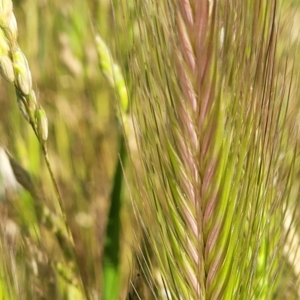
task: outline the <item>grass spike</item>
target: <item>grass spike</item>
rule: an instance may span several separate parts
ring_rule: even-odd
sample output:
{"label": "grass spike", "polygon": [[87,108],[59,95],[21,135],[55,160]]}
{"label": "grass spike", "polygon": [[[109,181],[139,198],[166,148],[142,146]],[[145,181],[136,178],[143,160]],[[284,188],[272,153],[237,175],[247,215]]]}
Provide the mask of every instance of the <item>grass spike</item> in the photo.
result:
{"label": "grass spike", "polygon": [[[137,213],[141,221],[146,213],[151,223],[141,222],[144,227],[158,225],[159,231],[148,229],[150,243],[164,280],[165,288],[176,298],[203,299],[271,299],[277,292],[276,279],[279,275],[282,253],[279,249],[284,237],[282,208],[290,201],[286,194],[274,186],[274,172],[287,163],[279,160],[288,140],[293,152],[297,145],[288,136],[290,121],[284,113],[288,102],[288,81],[284,92],[279,86],[280,74],[278,59],[279,10],[277,1],[218,2],[214,1],[163,1],[159,3],[149,0],[142,3],[136,3],[138,35],[141,42],[132,55],[131,71],[133,82],[137,82],[133,104],[137,139],[144,176],[137,179],[142,203]],[[288,174],[283,173],[280,179],[284,190],[290,191],[292,187]],[[184,284],[181,296],[176,283]]]}

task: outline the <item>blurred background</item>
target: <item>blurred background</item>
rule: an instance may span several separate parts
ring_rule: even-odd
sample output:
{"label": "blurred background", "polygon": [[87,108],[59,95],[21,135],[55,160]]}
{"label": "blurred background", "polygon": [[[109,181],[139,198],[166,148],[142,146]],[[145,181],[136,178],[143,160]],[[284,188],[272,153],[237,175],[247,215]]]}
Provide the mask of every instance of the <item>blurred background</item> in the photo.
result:
{"label": "blurred background", "polygon": [[[48,117],[49,130],[48,147],[51,164],[60,188],[65,205],[67,218],[73,234],[78,261],[74,261],[57,237],[60,215],[51,181],[37,140],[32,129],[23,117],[19,110],[13,85],[0,78],[0,141],[18,163],[32,175],[35,184],[39,190],[39,201],[54,215],[50,225],[36,216],[36,200],[24,189],[2,202],[0,212],[3,229],[11,234],[11,244],[2,243],[2,250],[8,246],[7,256],[3,257],[5,279],[0,285],[0,299],[22,299],[50,299],[82,299],[83,291],[78,281],[82,276],[91,294],[101,295],[101,265],[105,231],[109,206],[109,199],[115,167],[118,161],[118,149],[119,139],[122,129],[116,118],[116,96],[99,67],[95,36],[97,32],[112,50],[116,48],[116,40],[112,36],[114,29],[112,3],[108,0],[94,1],[68,0],[63,2],[55,0],[23,0],[13,1],[18,27],[18,42],[28,60],[33,80],[33,88]],[[122,242],[123,274],[129,274],[132,265],[130,251],[132,240],[128,231],[132,217],[130,199],[124,191],[121,230]],[[124,275],[121,291],[123,299],[126,293],[128,276]],[[74,265],[78,263],[80,270],[80,277]],[[126,32],[120,39],[126,40]],[[10,255],[11,246],[15,255]]]}

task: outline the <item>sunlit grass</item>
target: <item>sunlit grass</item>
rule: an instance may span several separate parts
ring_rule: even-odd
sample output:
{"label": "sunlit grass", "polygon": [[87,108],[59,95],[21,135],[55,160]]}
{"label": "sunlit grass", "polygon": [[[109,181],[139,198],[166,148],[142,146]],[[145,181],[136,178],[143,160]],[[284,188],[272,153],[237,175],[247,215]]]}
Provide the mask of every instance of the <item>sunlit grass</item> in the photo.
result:
{"label": "sunlit grass", "polygon": [[[150,1],[92,1],[72,0],[64,1],[14,1],[14,11],[18,25],[18,42],[28,61],[32,76],[32,87],[47,116],[49,130],[47,146],[51,167],[62,197],[63,207],[59,203],[37,136],[19,111],[14,86],[0,77],[0,140],[21,168],[18,173],[23,179],[21,190],[7,194],[7,199],[0,203],[0,299],[101,299],[105,300],[126,299],[138,299],[135,288],[142,299],[167,299],[167,294],[176,299],[202,299],[197,288],[204,288],[207,278],[203,275],[204,265],[193,265],[191,242],[195,242],[188,233],[189,213],[193,214],[195,207],[180,200],[190,195],[185,180],[191,179],[193,168],[186,170],[188,160],[180,150],[193,143],[180,144],[191,132],[184,131],[185,122],[176,99],[184,96],[184,87],[179,75],[173,55],[178,50],[173,38],[173,20],[167,13],[173,2],[157,7]],[[277,39],[278,62],[273,93],[267,83],[258,81],[272,68],[251,58],[263,43],[262,37],[270,28],[263,28],[264,13],[268,12],[266,4],[255,17],[261,34],[253,37],[232,17],[223,21],[231,29],[238,23],[241,27],[227,37],[218,51],[214,47],[215,65],[207,73],[204,86],[214,85],[225,88],[216,93],[216,100],[208,121],[201,124],[204,142],[213,145],[214,151],[206,153],[198,166],[202,173],[216,157],[222,174],[210,180],[203,203],[208,204],[215,186],[225,201],[215,216],[219,221],[228,212],[222,224],[224,230],[230,228],[234,215],[238,225],[232,227],[231,239],[218,239],[217,247],[207,253],[206,272],[213,264],[213,255],[226,244],[230,244],[228,257],[246,253],[247,259],[227,263],[216,281],[211,278],[207,299],[211,299],[214,291],[225,290],[217,284],[227,280],[226,300],[239,289],[243,298],[266,299],[274,289],[277,299],[297,299],[299,276],[296,272],[297,248],[284,249],[281,278],[277,272],[278,262],[276,257],[267,260],[267,254],[275,252],[279,238],[277,222],[263,217],[254,222],[260,211],[272,211],[281,222],[282,214],[271,205],[273,199],[291,199],[287,209],[291,209],[298,194],[297,176],[299,163],[297,143],[298,131],[296,122],[299,91],[294,84],[289,92],[289,81],[298,79],[297,50],[298,20],[294,17],[294,26],[290,31],[289,16],[298,15],[300,10],[298,3],[294,0],[282,13]],[[264,94],[280,100],[272,109],[279,114],[260,116],[269,131],[264,136],[258,115],[248,113],[252,108],[238,102],[247,94],[247,102]],[[103,64],[96,38],[98,33],[109,50],[110,59]],[[241,265],[245,271],[244,278],[224,275],[230,268],[233,274]],[[294,221],[293,226],[287,225],[295,240],[299,232],[299,221]],[[234,212],[231,199],[249,199]],[[215,223],[206,220],[205,242],[209,241],[210,230]],[[246,223],[239,213],[245,208],[249,209]],[[245,165],[237,161],[241,156],[250,158]],[[272,165],[270,157],[274,157],[284,163]],[[253,97],[249,94],[254,81],[257,88]],[[249,246],[245,251],[240,243],[243,237]],[[249,8],[253,8],[260,1],[247,1]],[[216,29],[218,41],[221,37],[221,22]],[[250,226],[257,235],[246,235]],[[297,208],[292,219],[297,220],[299,213]],[[237,56],[244,52],[246,59]],[[267,156],[267,164],[260,163]],[[238,112],[245,118],[236,118]],[[273,140],[275,147],[268,147]],[[225,14],[225,5],[220,11]],[[206,96],[202,89],[199,95]],[[128,114],[130,104],[133,111]],[[172,130],[172,124],[179,127]]]}

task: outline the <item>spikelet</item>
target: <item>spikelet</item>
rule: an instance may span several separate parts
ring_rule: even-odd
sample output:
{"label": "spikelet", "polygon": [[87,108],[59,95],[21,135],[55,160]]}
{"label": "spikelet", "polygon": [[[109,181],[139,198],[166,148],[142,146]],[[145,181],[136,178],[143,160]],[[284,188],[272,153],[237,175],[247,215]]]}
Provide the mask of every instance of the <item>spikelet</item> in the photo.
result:
{"label": "spikelet", "polygon": [[123,115],[127,114],[129,109],[128,96],[123,76],[121,71],[119,65],[114,62],[111,54],[108,47],[99,35],[95,37],[97,48],[99,60],[100,68],[109,82],[112,88],[117,92],[119,100],[120,106],[121,111]]}

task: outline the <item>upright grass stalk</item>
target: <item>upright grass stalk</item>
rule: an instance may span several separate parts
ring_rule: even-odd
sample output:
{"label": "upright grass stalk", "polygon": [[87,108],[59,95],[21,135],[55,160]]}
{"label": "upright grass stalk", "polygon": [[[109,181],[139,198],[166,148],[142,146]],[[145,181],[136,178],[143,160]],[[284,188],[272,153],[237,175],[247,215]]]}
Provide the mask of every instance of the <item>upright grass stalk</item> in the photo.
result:
{"label": "upright grass stalk", "polygon": [[[137,172],[137,185],[136,214],[149,242],[164,283],[167,299],[274,299],[278,293],[278,284],[285,281],[280,275],[283,256],[282,248],[286,234],[284,227],[286,211],[294,211],[296,196],[299,192],[296,182],[296,170],[299,165],[297,146],[298,135],[295,129],[295,117],[289,103],[292,79],[287,70],[293,68],[287,59],[283,71],[277,61],[281,58],[277,50],[279,25],[278,1],[216,1],[200,0],[156,1],[135,1],[138,31],[134,39],[135,48],[130,59],[130,73],[135,91],[133,114],[140,158],[142,166]],[[149,281],[153,281],[153,273],[148,276]],[[160,300],[164,295],[158,292]]]}

